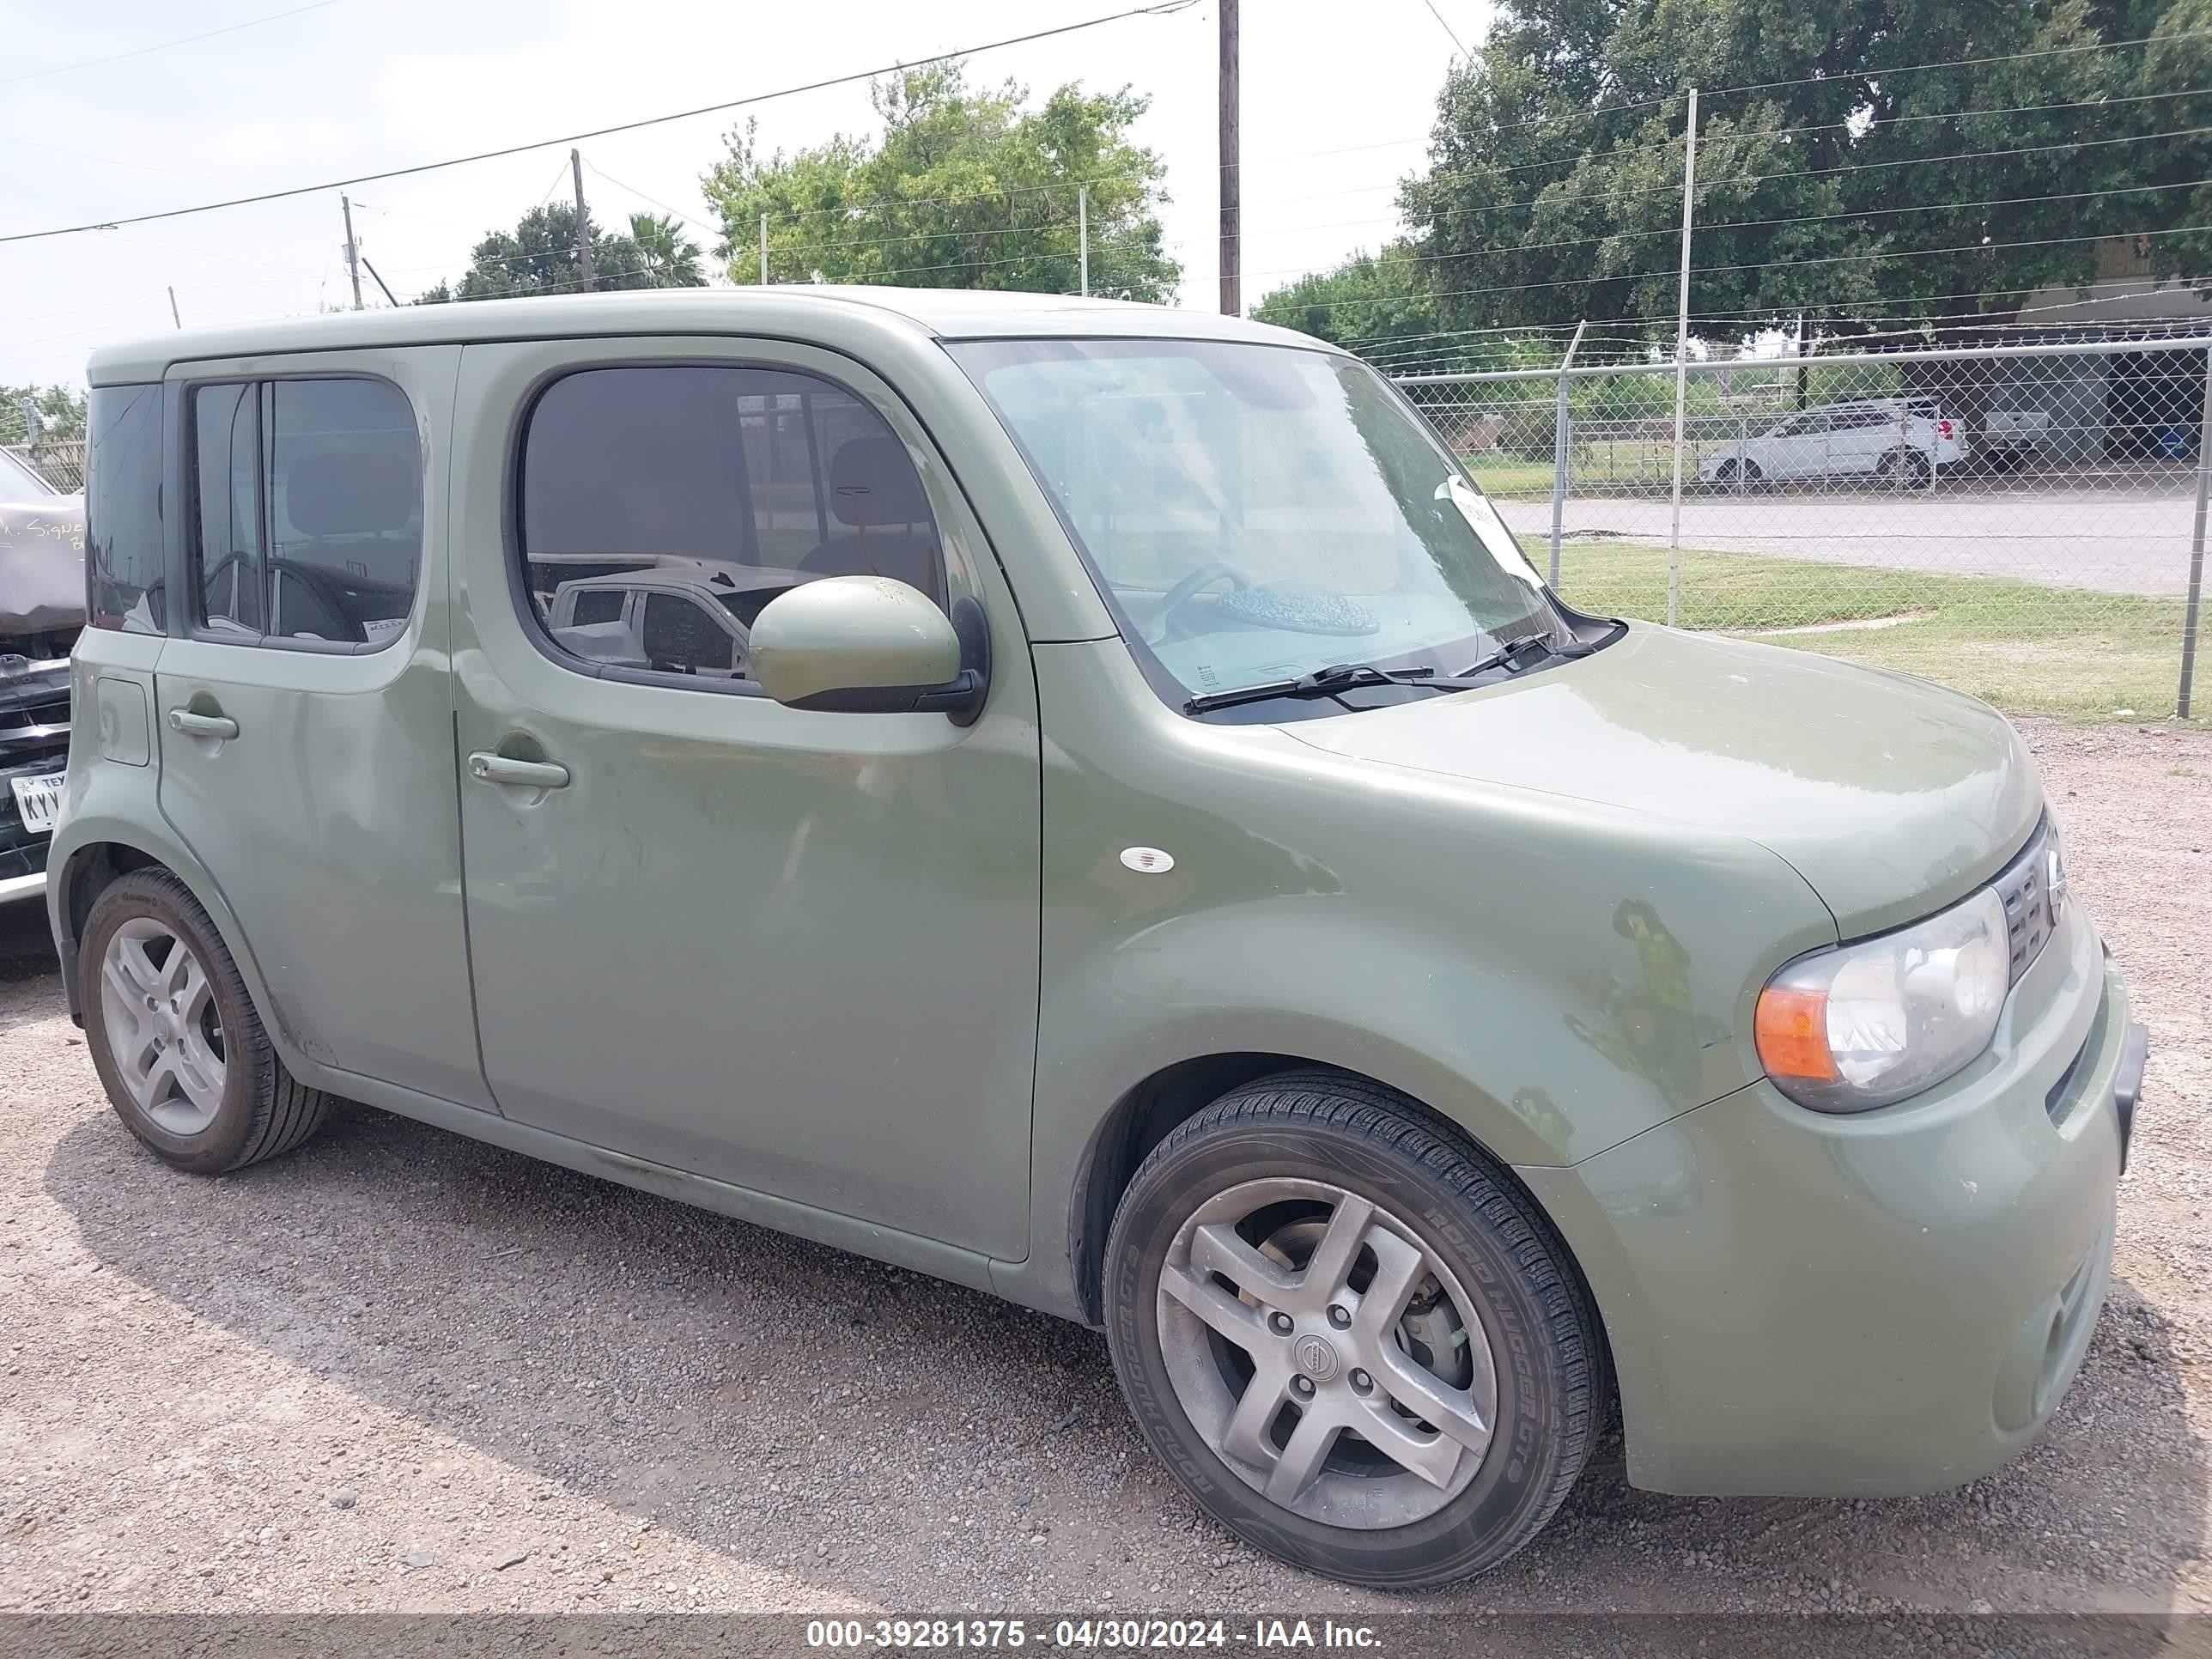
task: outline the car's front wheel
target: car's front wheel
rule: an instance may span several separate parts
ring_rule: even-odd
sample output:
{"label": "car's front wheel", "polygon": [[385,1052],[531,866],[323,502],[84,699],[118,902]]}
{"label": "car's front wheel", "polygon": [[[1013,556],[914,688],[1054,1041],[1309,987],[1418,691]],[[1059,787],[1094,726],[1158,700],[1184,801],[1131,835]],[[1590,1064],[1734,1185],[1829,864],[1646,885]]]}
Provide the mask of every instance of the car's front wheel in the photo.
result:
{"label": "car's front wheel", "polygon": [[1367,1584],[1412,1588],[1465,1577],[1501,1562],[1539,1532],[1582,1471],[1601,1423],[1609,1388],[1604,1346],[1588,1295],[1550,1224],[1507,1176],[1398,1096],[1330,1073],[1266,1079],[1227,1096],[1172,1132],[1145,1161],[1122,1200],[1109,1241],[1105,1280],[1109,1340],[1126,1394],[1146,1437],[1200,1505],[1250,1542],[1302,1567]]}

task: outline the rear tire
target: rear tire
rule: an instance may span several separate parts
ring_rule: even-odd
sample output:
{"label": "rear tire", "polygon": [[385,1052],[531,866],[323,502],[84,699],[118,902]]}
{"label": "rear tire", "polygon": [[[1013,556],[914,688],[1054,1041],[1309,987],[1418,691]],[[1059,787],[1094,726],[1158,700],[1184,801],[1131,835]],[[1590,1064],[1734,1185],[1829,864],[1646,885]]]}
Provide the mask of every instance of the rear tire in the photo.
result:
{"label": "rear tire", "polygon": [[1930,482],[1931,465],[1928,457],[1917,450],[1900,448],[1885,453],[1878,461],[1875,474],[1877,480],[1886,487],[1897,489],[1925,489]]}
{"label": "rear tire", "polygon": [[87,920],[80,948],[88,1047],[111,1104],[130,1133],[171,1166],[200,1175],[228,1172],[289,1151],[312,1135],[326,1115],[330,1097],[293,1079],[275,1054],[233,957],[209,917],[183,883],[166,871],[145,867],[125,875],[101,891]]}
{"label": "rear tire", "polygon": [[1493,1567],[1529,1541],[1566,1498],[1603,1426],[1611,1391],[1607,1354],[1594,1305],[1550,1222],[1510,1178],[1409,1101],[1364,1081],[1325,1072],[1267,1078],[1231,1093],[1170,1133],[1139,1168],[1118,1209],[1108,1243],[1104,1278],[1108,1339],[1126,1396],[1148,1441],[1201,1508],[1249,1542],[1294,1565],[1353,1583],[1404,1589],[1445,1583]]}

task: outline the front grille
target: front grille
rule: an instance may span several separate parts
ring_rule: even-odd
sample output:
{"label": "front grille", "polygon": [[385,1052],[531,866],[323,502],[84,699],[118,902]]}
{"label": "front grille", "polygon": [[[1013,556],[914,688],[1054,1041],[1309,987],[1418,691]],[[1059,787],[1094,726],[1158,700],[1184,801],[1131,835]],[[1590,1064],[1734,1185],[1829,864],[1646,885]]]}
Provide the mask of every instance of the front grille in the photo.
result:
{"label": "front grille", "polygon": [[45,836],[22,840],[12,845],[4,844],[9,832],[0,829],[0,881],[38,874],[46,870],[49,841]]}
{"label": "front grille", "polygon": [[2047,890],[2051,854],[2056,843],[2056,830],[2047,816],[2041,820],[2026,846],[1990,884],[2004,906],[2010,954],[2010,981],[2016,983],[2037,958],[2055,929],[2057,921],[2054,897],[2063,903],[2063,893],[2056,896]]}
{"label": "front grille", "polygon": [[0,765],[17,763],[49,753],[66,753],[70,731],[70,698],[65,684],[33,700],[0,707]]}

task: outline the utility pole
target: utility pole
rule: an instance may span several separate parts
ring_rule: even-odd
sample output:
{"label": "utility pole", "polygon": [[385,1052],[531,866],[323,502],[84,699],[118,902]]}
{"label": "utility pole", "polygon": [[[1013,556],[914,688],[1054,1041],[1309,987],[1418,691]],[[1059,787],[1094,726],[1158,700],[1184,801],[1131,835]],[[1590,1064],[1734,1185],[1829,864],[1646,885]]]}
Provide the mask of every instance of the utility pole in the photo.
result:
{"label": "utility pole", "polygon": [[351,283],[354,310],[362,309],[362,302],[358,262],[359,255],[351,218],[349,198],[342,194],[341,199],[346,233],[344,250]]}
{"label": "utility pole", "polygon": [[571,157],[575,210],[575,249],[580,274],[579,280],[580,292],[592,292],[594,285],[593,255],[581,176],[580,152],[572,147]]}
{"label": "utility pole", "polygon": [[1686,402],[1687,325],[1688,320],[1695,160],[1698,123],[1698,90],[1693,86],[1688,92],[1679,289],[1675,373],[1671,517],[1666,612],[1667,625],[1676,624],[1680,584],[1680,520]]}
{"label": "utility pole", "polygon": [[1087,297],[1090,291],[1090,270],[1087,211],[1087,184],[1079,185],[1079,294]]}
{"label": "utility pole", "polygon": [[1580,319],[1559,368],[1556,392],[1554,460],[1548,584],[1556,591],[1560,580],[1563,519],[1571,458],[1568,374],[1586,329],[1587,319]]}
{"label": "utility pole", "polygon": [[1218,86],[1220,313],[1241,317],[1240,246],[1241,170],[1239,129],[1239,38],[1237,0],[1217,0],[1219,10]]}

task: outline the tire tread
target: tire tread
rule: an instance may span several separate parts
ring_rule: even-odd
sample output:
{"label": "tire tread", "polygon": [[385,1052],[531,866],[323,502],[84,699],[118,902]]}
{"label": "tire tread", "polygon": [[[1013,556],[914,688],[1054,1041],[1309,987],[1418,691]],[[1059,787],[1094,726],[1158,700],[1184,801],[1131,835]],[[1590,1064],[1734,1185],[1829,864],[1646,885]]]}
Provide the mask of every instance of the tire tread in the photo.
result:
{"label": "tire tread", "polygon": [[[1551,1448],[1554,1462],[1541,1496],[1513,1531],[1471,1565],[1441,1577],[1425,1576],[1406,1585],[1433,1583],[1483,1571],[1514,1553],[1549,1522],[1578,1480],[1607,1428],[1611,1394],[1609,1353],[1596,1310],[1561,1237],[1539,1206],[1490,1156],[1431,1109],[1401,1094],[1353,1075],[1322,1069],[1277,1073],[1234,1090],[1176,1127],[1149,1153],[1129,1183],[1132,1189],[1193,1142],[1227,1128],[1303,1124],[1357,1136],[1389,1149],[1468,1206],[1504,1243],[1538,1306],[1558,1358],[1559,1433]],[[1118,1214],[1108,1259],[1121,1243]]]}
{"label": "tire tread", "polygon": [[159,900],[195,924],[203,937],[208,974],[222,978],[247,1016],[242,1031],[225,1028],[226,1067],[244,1061],[254,1083],[251,1124],[237,1153],[204,1172],[225,1175],[291,1151],[312,1136],[325,1121],[332,1098],[327,1092],[305,1085],[293,1077],[277,1055],[226,941],[186,884],[169,871],[150,866],[127,873],[102,890],[94,907],[94,916],[109,902],[128,902],[134,893]]}

